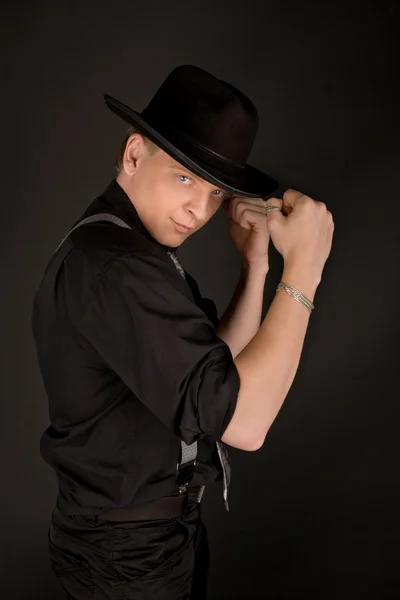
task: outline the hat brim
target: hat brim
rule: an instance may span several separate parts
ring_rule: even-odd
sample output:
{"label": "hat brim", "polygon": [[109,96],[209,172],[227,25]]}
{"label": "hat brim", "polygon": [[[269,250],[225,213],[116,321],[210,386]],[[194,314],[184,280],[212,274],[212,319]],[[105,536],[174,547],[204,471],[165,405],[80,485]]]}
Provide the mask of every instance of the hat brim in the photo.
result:
{"label": "hat brim", "polygon": [[252,197],[267,197],[278,189],[279,184],[275,179],[247,163],[244,168],[244,183],[236,186],[228,183],[221,175],[217,169],[197,158],[193,160],[174,143],[173,143],[155,129],[136,111],[132,109],[120,101],[107,94],[104,94],[104,99],[107,106],[112,112],[121,118],[130,125],[135,127],[142,133],[178,162],[185,166],[194,173],[206,180],[224,189],[232,194],[237,194]]}

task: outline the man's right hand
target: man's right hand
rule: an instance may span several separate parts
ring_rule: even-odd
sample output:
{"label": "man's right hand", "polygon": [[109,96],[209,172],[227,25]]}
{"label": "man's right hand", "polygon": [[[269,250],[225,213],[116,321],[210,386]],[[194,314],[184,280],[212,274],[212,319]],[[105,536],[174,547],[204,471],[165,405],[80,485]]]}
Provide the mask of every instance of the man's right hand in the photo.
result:
{"label": "man's right hand", "polygon": [[282,211],[268,211],[267,216],[267,223],[272,242],[279,253],[283,256],[286,267],[306,269],[317,278],[321,277],[324,266],[331,250],[334,225],[332,216],[324,203],[316,201],[296,190],[288,189],[283,195],[282,199],[268,198],[269,203],[279,205]]}

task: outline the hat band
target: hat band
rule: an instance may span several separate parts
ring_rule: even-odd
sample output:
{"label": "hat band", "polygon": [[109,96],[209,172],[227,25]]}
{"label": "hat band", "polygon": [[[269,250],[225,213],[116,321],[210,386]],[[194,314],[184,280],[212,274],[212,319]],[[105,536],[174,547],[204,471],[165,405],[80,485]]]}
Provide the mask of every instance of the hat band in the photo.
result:
{"label": "hat band", "polygon": [[219,167],[230,176],[242,179],[245,166],[244,164],[239,164],[225,157],[205,146],[195,141],[167,121],[158,119],[154,114],[144,109],[140,115],[146,120],[150,126],[154,127],[160,134],[165,136],[168,140],[172,141],[171,136],[178,141],[174,142],[181,147],[191,147],[194,153],[197,157],[201,158],[207,162],[207,158],[211,159],[213,165]]}

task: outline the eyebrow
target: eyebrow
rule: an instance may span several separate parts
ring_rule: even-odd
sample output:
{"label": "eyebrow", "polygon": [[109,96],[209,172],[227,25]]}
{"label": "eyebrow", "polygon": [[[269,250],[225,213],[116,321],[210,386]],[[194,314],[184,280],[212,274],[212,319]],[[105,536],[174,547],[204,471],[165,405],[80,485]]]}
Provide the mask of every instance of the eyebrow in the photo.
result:
{"label": "eyebrow", "polygon": [[[168,168],[178,170],[183,171],[189,175],[190,177],[194,177],[196,179],[201,179],[201,178],[197,176],[184,167],[183,166],[175,165],[169,165]],[[215,189],[219,190],[226,194],[230,194],[227,191],[221,188],[216,187]]]}

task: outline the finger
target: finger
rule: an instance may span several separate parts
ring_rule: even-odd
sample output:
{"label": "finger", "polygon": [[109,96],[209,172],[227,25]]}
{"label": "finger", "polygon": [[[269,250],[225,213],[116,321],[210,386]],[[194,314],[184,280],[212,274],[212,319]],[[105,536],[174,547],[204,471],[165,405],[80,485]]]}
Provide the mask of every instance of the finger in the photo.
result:
{"label": "finger", "polygon": [[[281,210],[283,206],[283,200],[278,198],[272,197],[273,198],[269,198],[267,202],[264,202],[264,206],[278,206]],[[276,211],[268,211],[267,215],[268,214],[270,214]]]}
{"label": "finger", "polygon": [[267,201],[266,206],[277,206],[281,210],[268,210],[266,217],[266,222],[269,229],[272,223],[280,222],[286,218],[283,213],[284,209],[283,200],[278,198],[271,198]]}
{"label": "finger", "polygon": [[261,197],[255,198],[243,196],[234,195],[230,197],[230,206],[233,207],[242,202],[245,202],[254,206],[258,206],[261,207],[265,206],[265,202]]}
{"label": "finger", "polygon": [[262,207],[259,205],[241,200],[233,204],[231,211],[232,217],[235,221],[243,226],[248,226],[247,220],[251,221],[253,222],[256,217],[260,220],[264,220],[265,218],[264,213],[265,209],[265,205]]}
{"label": "finger", "polygon": [[258,210],[252,210],[249,206],[251,205],[243,206],[243,202],[242,204],[237,210],[234,219],[238,224],[247,229],[263,230],[267,230],[266,221],[266,217],[264,213]]}
{"label": "finger", "polygon": [[[282,202],[280,199],[271,199],[267,202],[263,201],[262,206],[253,202],[246,202],[242,201],[235,203],[235,204],[232,210],[232,218],[243,227],[248,229],[252,227],[256,230],[267,230],[267,219],[270,214],[277,211],[280,214]],[[267,206],[274,206],[274,210],[265,211]]]}
{"label": "finger", "polygon": [[[257,207],[263,209],[265,208],[267,201],[259,197],[258,198],[239,196],[232,196],[230,200],[230,206],[233,208],[240,204],[244,203],[253,207]],[[268,199],[271,200],[272,198]]]}
{"label": "finger", "polygon": [[283,197],[283,205],[286,208],[294,209],[295,205],[301,198],[306,196],[302,192],[289,188],[284,192]]}
{"label": "finger", "polygon": [[232,216],[238,221],[240,220],[240,216],[242,212],[249,209],[262,215],[263,217],[276,211],[268,210],[266,213],[266,207],[270,206],[274,206],[280,211],[282,207],[282,200],[277,198],[271,198],[267,201],[258,198],[256,199],[252,198],[250,199],[238,199],[233,203],[232,210]]}

